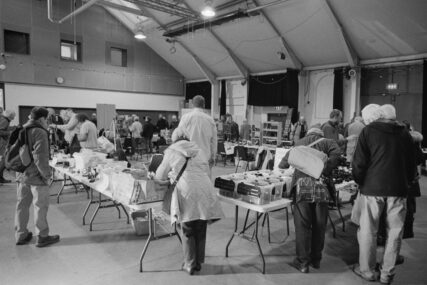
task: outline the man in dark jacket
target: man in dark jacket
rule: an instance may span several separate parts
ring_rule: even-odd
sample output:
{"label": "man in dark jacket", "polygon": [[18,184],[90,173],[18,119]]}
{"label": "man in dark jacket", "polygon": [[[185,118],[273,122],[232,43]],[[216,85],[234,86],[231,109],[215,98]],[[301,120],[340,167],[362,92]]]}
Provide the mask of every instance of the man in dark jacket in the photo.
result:
{"label": "man in dark jacket", "polygon": [[[296,237],[296,257],[291,265],[303,273],[309,273],[309,264],[316,269],[320,268],[320,263],[324,246],[325,235],[328,213],[328,203],[312,203],[301,201],[297,201],[295,205],[294,218]],[[328,155],[328,159],[322,174],[327,177],[338,164],[338,159],[341,152],[340,148],[334,140],[323,138],[323,133],[320,129],[320,125],[316,125],[311,127],[306,136],[295,143],[296,146],[308,145],[320,139],[323,139],[312,146],[312,147]],[[307,175],[295,169],[292,182],[292,189],[295,190],[294,188],[298,179],[308,176]],[[289,168],[288,162],[289,151],[279,164],[279,168]]]}
{"label": "man in dark jacket", "polygon": [[146,122],[145,123],[143,127],[142,136],[144,139],[148,149],[149,149],[149,152],[152,152],[152,140],[155,129],[155,126],[151,123],[151,119],[148,115],[145,119]]}
{"label": "man in dark jacket", "polygon": [[168,129],[169,127],[169,125],[165,117],[161,114],[159,114],[158,120],[156,125],[157,129],[157,130],[160,134],[160,131],[164,129]]}
{"label": "man in dark jacket", "polygon": [[341,111],[337,109],[333,109],[330,114],[330,118],[327,122],[322,125],[321,129],[324,133],[324,137],[330,139],[335,140],[338,144],[341,148],[342,147],[346,144],[346,140],[344,139],[345,140],[339,138],[340,131],[340,127],[339,126],[342,120],[343,116]]}
{"label": "man in dark jacket", "polygon": [[32,237],[32,233],[28,231],[27,227],[29,216],[29,210],[32,203],[34,204],[34,222],[38,239],[36,247],[44,247],[59,241],[59,235],[49,235],[49,228],[47,220],[47,215],[49,204],[49,187],[52,177],[52,172],[49,163],[49,134],[47,130],[48,126],[47,122],[48,110],[41,107],[34,107],[31,112],[30,119],[28,123],[23,126],[28,129],[28,147],[32,154],[33,161],[25,171],[17,176],[17,201],[15,223],[15,227],[16,245],[24,245],[31,241]]}
{"label": "man in dark jacket", "polygon": [[[415,179],[415,166],[413,142],[409,133],[403,126],[392,120],[385,119],[376,113],[381,112],[380,108],[371,108],[369,104],[362,111],[362,116],[367,125],[360,134],[352,164],[353,177],[360,187],[360,201],[361,205],[360,222],[360,227],[358,231],[359,253],[359,266],[354,267],[354,272],[365,280],[375,281],[376,251],[377,245],[376,240],[380,216],[384,212],[386,217],[387,225],[387,238],[381,270],[380,282],[387,284],[391,283],[394,273],[396,260],[400,249],[406,210],[405,201],[408,191],[408,185]],[[376,120],[371,120],[370,117],[381,118]]]}

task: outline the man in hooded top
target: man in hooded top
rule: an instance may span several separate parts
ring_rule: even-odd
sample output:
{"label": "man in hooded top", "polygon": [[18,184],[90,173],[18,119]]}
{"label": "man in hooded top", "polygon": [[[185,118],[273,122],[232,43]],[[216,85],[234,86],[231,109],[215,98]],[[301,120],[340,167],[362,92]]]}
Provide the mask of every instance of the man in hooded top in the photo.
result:
{"label": "man in hooded top", "polygon": [[368,105],[362,111],[362,116],[367,126],[360,133],[352,164],[352,172],[355,182],[359,184],[361,210],[359,220],[360,226],[357,235],[359,246],[359,266],[354,267],[354,272],[363,279],[369,281],[377,280],[375,269],[376,265],[377,243],[377,233],[381,215],[385,214],[387,227],[387,239],[380,269],[380,283],[391,284],[395,273],[395,265],[400,249],[406,210],[405,204],[408,191],[408,186],[415,178],[415,158],[412,138],[404,126],[398,123],[392,118],[396,118],[394,107],[379,110],[378,105]]}

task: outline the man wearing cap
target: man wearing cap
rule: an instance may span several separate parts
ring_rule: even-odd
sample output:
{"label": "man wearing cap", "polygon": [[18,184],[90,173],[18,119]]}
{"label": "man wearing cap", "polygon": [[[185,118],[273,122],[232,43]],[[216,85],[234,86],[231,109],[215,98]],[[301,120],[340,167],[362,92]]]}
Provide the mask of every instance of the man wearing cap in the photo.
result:
{"label": "man wearing cap", "polygon": [[[303,273],[309,273],[309,265],[316,269],[320,268],[320,262],[322,258],[322,253],[324,246],[325,235],[328,213],[328,203],[314,203],[303,201],[297,201],[295,204],[294,217],[296,240],[296,257],[291,265]],[[329,157],[323,170],[322,175],[327,176],[331,175],[332,170],[337,166],[339,157],[341,153],[340,148],[334,140],[324,138],[323,132],[320,128],[320,124],[311,127],[308,131],[305,137],[295,142],[295,146],[306,146],[318,141],[311,147],[324,153]],[[292,182],[292,188],[291,192],[295,193],[296,184],[299,179],[308,176],[299,170],[295,170]],[[279,164],[279,168],[289,168],[288,160],[290,151],[288,152]]]}
{"label": "man wearing cap", "polygon": [[31,112],[30,119],[24,126],[27,130],[28,146],[34,160],[24,172],[17,175],[17,201],[15,221],[15,229],[16,245],[23,245],[30,242],[32,238],[32,234],[27,228],[29,217],[29,210],[33,202],[34,207],[34,222],[38,239],[35,247],[44,247],[59,241],[59,235],[49,235],[49,228],[47,220],[47,215],[49,204],[49,186],[52,179],[52,173],[49,164],[49,137],[47,120],[48,114],[48,110],[42,107],[34,107]]}
{"label": "man wearing cap", "polygon": [[11,132],[9,128],[10,124],[10,123],[15,117],[15,112],[10,110],[6,110],[1,116],[0,114],[0,183],[10,183],[11,181],[4,178],[3,173],[5,169],[5,158],[4,156],[8,142],[9,137]]}

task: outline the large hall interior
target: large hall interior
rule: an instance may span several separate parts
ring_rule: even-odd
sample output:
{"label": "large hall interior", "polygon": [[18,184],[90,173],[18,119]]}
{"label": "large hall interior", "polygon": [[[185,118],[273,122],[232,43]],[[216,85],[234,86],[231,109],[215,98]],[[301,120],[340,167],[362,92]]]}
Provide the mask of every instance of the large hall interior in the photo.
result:
{"label": "large hall interior", "polygon": [[39,284],[327,284],[427,284],[427,139],[427,58],[427,0],[27,0],[0,0],[0,285]]}

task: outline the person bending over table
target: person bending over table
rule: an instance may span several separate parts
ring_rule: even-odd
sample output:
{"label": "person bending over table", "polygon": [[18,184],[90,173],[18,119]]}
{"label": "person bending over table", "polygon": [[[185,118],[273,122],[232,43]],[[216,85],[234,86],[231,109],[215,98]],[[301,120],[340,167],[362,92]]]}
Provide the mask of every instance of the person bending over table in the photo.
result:
{"label": "person bending over table", "polygon": [[[309,265],[316,269],[320,268],[320,263],[324,246],[325,235],[328,213],[328,203],[323,203],[299,201],[298,197],[296,197],[294,216],[294,220],[296,236],[296,257],[291,265],[303,273],[309,273]],[[324,138],[312,147],[328,155],[328,160],[325,165],[322,174],[327,177],[338,164],[338,159],[341,153],[341,149],[335,141],[331,139],[325,139],[323,131],[319,128],[321,127],[316,125],[309,129],[305,137],[295,142],[296,146],[308,145],[320,139]],[[296,193],[295,188],[298,180],[308,176],[299,170],[295,170],[291,185],[292,193]],[[290,151],[288,152],[279,164],[279,168],[289,168],[288,160]]]}
{"label": "person bending over table", "polygon": [[210,178],[207,174],[208,164],[201,156],[200,148],[195,143],[188,140],[189,135],[185,133],[183,129],[179,127],[172,133],[172,145],[165,152],[163,160],[156,172],[156,180],[165,180],[169,177],[174,180],[183,167],[188,158],[187,165],[175,188],[172,196],[171,207],[171,223],[179,223],[181,232],[182,244],[184,255],[184,260],[182,269],[192,276],[195,271],[201,270],[201,264],[204,263],[205,255],[206,233],[208,220],[215,220],[224,217],[219,201],[216,195],[212,184]]}

